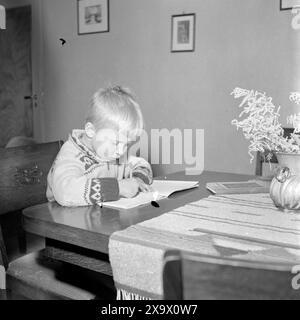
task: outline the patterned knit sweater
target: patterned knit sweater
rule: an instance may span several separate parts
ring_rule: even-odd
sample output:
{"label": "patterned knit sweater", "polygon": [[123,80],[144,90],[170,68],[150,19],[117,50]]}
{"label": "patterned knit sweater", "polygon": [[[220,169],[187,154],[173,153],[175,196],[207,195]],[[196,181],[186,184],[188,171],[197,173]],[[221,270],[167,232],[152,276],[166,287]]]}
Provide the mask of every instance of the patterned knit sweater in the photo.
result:
{"label": "patterned knit sweater", "polygon": [[49,201],[57,201],[60,205],[67,206],[83,206],[90,205],[107,201],[111,201],[119,199],[119,189],[118,180],[129,178],[131,170],[133,177],[138,177],[148,184],[152,184],[152,172],[150,164],[142,158],[131,156],[123,157],[112,162],[106,162],[100,159],[94,152],[89,149],[81,142],[81,138],[84,132],[83,130],[73,130],[69,138],[62,146],[48,174],[48,182],[46,195]]}

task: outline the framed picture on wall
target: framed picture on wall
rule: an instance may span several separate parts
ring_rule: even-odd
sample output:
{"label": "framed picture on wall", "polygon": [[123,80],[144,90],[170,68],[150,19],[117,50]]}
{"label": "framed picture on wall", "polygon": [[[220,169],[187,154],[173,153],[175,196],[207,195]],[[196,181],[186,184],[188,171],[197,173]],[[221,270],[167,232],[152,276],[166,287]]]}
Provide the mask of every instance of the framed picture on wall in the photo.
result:
{"label": "framed picture on wall", "polygon": [[195,47],[195,14],[183,14],[179,15],[172,15],[171,30],[171,52],[177,52],[194,51]]}
{"label": "framed picture on wall", "polygon": [[280,10],[290,10],[294,8],[300,8],[300,0],[280,0]]}
{"label": "framed picture on wall", "polygon": [[87,34],[105,32],[109,32],[109,0],[77,0],[78,22],[78,35]]}

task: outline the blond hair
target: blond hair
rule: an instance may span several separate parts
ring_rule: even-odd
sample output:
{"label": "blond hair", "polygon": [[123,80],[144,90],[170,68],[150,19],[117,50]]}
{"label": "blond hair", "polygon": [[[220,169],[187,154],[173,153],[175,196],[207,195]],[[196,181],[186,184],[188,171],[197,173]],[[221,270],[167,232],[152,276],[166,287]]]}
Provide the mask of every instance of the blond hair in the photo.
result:
{"label": "blond hair", "polygon": [[136,136],[140,136],[144,126],[144,122],[140,107],[131,91],[129,89],[118,86],[111,86],[111,87],[100,89],[94,94],[90,102],[86,120],[86,122],[90,122],[95,126],[96,130],[111,128],[117,130],[124,129],[132,132],[134,131]]}

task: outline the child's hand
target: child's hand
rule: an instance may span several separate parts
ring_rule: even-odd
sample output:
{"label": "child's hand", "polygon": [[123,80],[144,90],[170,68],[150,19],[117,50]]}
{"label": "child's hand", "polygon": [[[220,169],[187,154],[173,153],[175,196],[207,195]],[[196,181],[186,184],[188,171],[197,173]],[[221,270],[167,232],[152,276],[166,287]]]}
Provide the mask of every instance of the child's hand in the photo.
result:
{"label": "child's hand", "polygon": [[138,178],[133,178],[138,182],[139,188],[139,190],[143,192],[152,192],[153,190],[151,186],[145,183],[142,179]]}
{"label": "child's hand", "polygon": [[133,197],[138,193],[139,189],[139,184],[137,180],[133,178],[129,179],[123,179],[119,181],[119,192],[120,196],[127,198],[131,198]]}

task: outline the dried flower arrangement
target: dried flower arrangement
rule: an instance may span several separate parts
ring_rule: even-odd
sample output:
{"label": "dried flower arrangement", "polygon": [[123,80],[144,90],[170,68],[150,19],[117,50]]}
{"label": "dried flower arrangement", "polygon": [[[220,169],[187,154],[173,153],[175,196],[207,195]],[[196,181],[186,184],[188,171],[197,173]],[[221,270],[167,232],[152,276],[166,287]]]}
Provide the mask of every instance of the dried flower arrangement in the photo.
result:
{"label": "dried flower arrangement", "polygon": [[[259,151],[265,155],[267,161],[272,158],[272,152],[296,153],[300,153],[300,136],[297,134],[300,133],[300,113],[289,116],[286,123],[293,125],[294,131],[290,137],[284,137],[284,132],[279,120],[279,115],[280,107],[276,108],[272,101],[272,98],[261,92],[254,90],[248,90],[240,88],[235,88],[231,94],[235,99],[243,97],[243,99],[239,106],[243,109],[238,118],[245,117],[240,122],[236,119],[232,120],[232,124],[236,126],[237,129],[241,128],[246,139],[250,141],[248,152],[250,156],[250,163],[254,158],[253,152]],[[290,92],[289,100],[297,104],[300,104],[300,92]]]}

